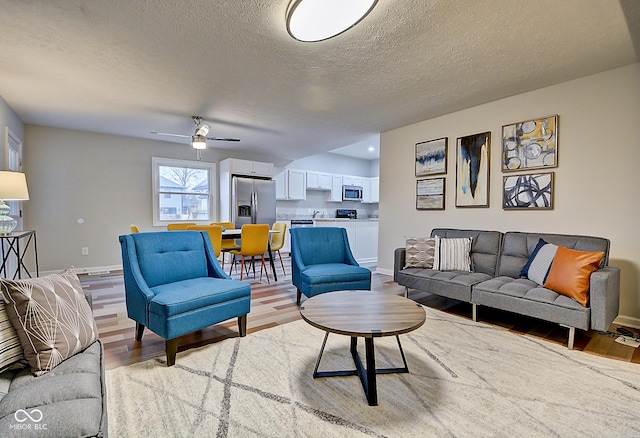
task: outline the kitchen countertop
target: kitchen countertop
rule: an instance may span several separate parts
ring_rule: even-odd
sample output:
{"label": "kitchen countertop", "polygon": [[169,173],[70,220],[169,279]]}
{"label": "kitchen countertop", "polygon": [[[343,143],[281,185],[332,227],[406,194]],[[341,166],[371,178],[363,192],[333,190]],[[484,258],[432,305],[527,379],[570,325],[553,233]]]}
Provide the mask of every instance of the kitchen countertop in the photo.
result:
{"label": "kitchen countertop", "polygon": [[340,218],[331,217],[317,218],[306,217],[304,218],[277,218],[278,221],[282,221],[299,220],[303,219],[304,220],[312,220],[316,222],[341,221],[378,221],[378,218],[356,218],[358,219]]}

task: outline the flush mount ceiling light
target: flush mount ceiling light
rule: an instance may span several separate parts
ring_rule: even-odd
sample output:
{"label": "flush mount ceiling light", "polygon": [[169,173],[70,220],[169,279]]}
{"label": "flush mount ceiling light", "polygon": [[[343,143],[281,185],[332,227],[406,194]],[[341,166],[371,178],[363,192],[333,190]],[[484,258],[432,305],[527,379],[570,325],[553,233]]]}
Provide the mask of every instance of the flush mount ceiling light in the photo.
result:
{"label": "flush mount ceiling light", "polygon": [[326,40],[342,33],[354,26],[364,18],[373,8],[378,0],[293,0],[289,5],[286,17],[288,33],[295,39],[305,42],[314,42]]}

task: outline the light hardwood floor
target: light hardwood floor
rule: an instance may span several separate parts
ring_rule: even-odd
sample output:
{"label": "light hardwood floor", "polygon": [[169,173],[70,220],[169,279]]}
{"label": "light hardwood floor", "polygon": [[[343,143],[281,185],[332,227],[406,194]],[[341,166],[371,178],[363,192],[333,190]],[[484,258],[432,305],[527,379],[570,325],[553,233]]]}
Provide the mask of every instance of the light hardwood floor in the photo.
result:
{"label": "light hardwood floor", "polygon": [[[96,276],[80,275],[81,284],[93,295],[94,314],[105,349],[105,361],[107,369],[139,362],[164,355],[165,344],[163,339],[148,330],[144,334],[142,342],[136,342],[134,338],[135,324],[127,316],[122,273],[114,273],[109,275]],[[261,281],[252,278],[244,279],[251,284],[252,292],[251,311],[248,317],[248,334],[260,330],[300,319],[295,287],[291,283],[289,257],[284,257],[287,275],[283,276],[281,268],[277,265],[278,281],[267,284],[266,277]],[[513,332],[532,335],[547,341],[567,345],[567,329],[556,325],[506,312],[480,307],[478,311],[478,321],[503,327]],[[577,330],[574,348],[588,353],[640,364],[640,350],[614,342],[616,337],[611,335]],[[237,318],[184,336],[179,339],[178,352],[237,336]],[[424,305],[471,319],[471,305],[418,291],[410,290],[410,298]],[[404,287],[398,286],[391,277],[373,272],[372,289],[400,295],[404,295]],[[235,272],[233,278],[240,278]],[[612,332],[617,327],[611,327]]]}

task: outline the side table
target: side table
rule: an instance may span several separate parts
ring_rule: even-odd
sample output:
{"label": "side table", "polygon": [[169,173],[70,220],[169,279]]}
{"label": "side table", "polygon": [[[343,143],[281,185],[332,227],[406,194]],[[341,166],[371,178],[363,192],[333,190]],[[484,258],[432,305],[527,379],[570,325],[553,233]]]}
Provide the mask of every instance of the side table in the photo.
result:
{"label": "side table", "polygon": [[[23,270],[28,277],[33,278],[24,262],[24,258],[30,245],[33,249],[35,261],[36,276],[39,276],[37,245],[36,234],[35,230],[26,230],[24,231],[16,231],[6,234],[0,234],[0,245],[2,260],[0,267],[0,276],[13,279],[21,279]],[[15,272],[9,278],[11,268],[10,263],[11,260],[15,260],[16,264]],[[22,243],[25,239],[27,241]]]}

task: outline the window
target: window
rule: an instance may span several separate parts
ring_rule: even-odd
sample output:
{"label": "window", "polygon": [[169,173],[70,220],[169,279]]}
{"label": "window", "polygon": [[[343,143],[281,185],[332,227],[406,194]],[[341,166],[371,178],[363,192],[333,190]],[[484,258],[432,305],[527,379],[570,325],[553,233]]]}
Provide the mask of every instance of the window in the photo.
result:
{"label": "window", "polygon": [[163,226],[171,222],[200,222],[207,223],[212,221],[215,216],[215,182],[216,178],[215,163],[208,163],[152,157],[153,189],[153,207],[154,213],[153,226]]}

